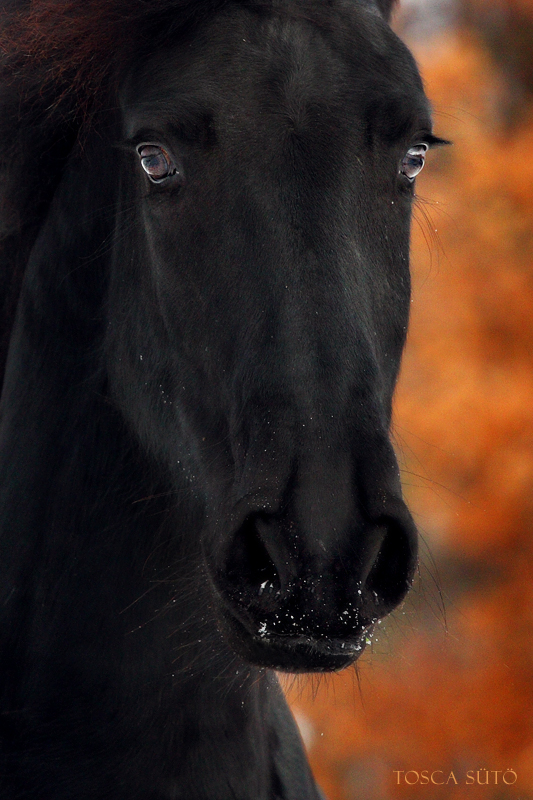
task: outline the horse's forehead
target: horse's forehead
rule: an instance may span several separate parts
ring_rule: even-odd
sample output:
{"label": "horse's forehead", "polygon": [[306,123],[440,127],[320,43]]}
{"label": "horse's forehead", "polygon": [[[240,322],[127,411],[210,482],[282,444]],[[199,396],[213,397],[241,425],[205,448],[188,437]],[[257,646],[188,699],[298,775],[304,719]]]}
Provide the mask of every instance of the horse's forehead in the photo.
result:
{"label": "horse's forehead", "polygon": [[355,3],[349,7],[336,8],[332,5],[328,13],[322,13],[319,18],[293,13],[288,2],[286,9],[278,9],[275,13],[259,12],[233,4],[200,27],[184,41],[180,39],[151,56],[129,86],[127,106],[131,109],[164,110],[176,103],[178,114],[180,103],[186,112],[192,107],[225,112],[229,106],[244,113],[261,105],[297,114],[298,104],[325,101],[333,111],[335,100],[348,112],[346,96],[356,97],[358,89],[369,101],[373,87],[379,94],[396,93],[424,95],[416,67],[408,51],[376,13],[371,3]]}

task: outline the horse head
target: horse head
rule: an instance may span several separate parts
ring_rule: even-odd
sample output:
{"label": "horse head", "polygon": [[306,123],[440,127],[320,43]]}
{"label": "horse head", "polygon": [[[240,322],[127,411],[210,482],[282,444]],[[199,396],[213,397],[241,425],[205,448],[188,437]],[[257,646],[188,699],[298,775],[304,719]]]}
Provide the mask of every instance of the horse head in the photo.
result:
{"label": "horse head", "polygon": [[110,326],[105,343],[113,396],[146,448],[202,504],[204,521],[199,542],[219,627],[234,650],[251,663],[293,671],[336,670],[356,660],[373,625],[400,603],[410,586],[416,563],[416,532],[401,494],[398,464],[389,438],[392,398],[406,335],[410,303],[409,238],[414,179],[433,143],[429,108],[414,60],[373,3],[338,3],[319,10],[314,3],[231,3],[131,65],[121,85],[121,185],[109,304],[117,318],[130,322]]}

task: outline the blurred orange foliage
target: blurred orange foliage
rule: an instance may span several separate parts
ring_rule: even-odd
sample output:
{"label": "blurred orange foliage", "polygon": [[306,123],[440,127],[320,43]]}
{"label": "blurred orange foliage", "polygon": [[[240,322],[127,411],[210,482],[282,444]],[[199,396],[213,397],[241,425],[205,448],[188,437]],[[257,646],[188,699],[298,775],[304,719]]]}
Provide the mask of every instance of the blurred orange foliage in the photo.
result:
{"label": "blurred orange foliage", "polygon": [[[503,130],[498,115],[499,98],[506,88],[478,40],[459,32],[417,53],[434,108],[437,133],[453,140],[454,146],[433,153],[419,183],[413,235],[413,309],[410,334],[396,401],[394,432],[402,467],[405,492],[422,534],[420,580],[401,610],[381,625],[358,668],[314,683],[310,678],[287,690],[308,742],[313,769],[329,800],[450,800],[531,800],[533,796],[533,299],[533,112],[525,113],[516,128]],[[423,770],[441,770],[445,779],[452,770],[458,785],[408,785],[405,774],[409,769],[411,782]],[[514,0],[532,12],[533,0]]]}

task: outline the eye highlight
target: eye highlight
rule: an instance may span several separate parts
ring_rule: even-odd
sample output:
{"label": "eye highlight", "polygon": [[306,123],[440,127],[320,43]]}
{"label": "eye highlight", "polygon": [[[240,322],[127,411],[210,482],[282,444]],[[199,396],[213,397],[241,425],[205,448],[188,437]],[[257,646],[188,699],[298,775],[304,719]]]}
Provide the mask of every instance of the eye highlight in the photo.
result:
{"label": "eye highlight", "polygon": [[399,173],[403,175],[412,183],[416,177],[424,167],[426,154],[428,150],[428,145],[425,143],[420,143],[410,148],[402,159],[399,170]]}
{"label": "eye highlight", "polygon": [[161,145],[143,144],[138,146],[137,151],[141,161],[141,165],[151,182],[157,184],[161,183],[179,172],[177,167],[168,153]]}

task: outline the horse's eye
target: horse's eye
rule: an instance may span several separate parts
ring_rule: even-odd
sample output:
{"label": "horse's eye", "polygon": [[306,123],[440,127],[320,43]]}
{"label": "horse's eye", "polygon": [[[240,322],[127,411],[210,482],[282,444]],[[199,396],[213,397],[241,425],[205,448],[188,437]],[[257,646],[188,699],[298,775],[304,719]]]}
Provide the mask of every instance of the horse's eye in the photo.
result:
{"label": "horse's eye", "polygon": [[412,182],[421,171],[424,165],[426,153],[428,149],[428,145],[424,143],[418,144],[410,148],[402,160],[399,172],[408,178]]}
{"label": "horse's eye", "polygon": [[160,183],[177,173],[177,168],[169,154],[161,146],[155,145],[140,145],[137,150],[141,160],[141,165],[152,183]]}

